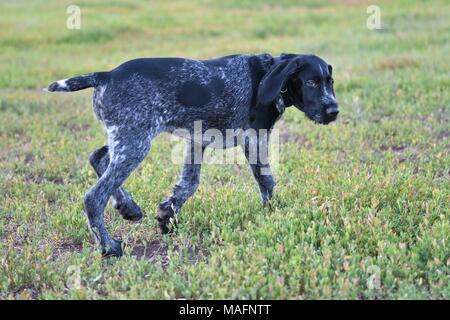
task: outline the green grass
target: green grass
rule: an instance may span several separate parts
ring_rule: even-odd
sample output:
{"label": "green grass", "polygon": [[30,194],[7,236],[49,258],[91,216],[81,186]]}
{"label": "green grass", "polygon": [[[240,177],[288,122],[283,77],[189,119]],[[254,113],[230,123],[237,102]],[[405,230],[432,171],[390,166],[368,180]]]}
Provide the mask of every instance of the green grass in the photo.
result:
{"label": "green grass", "polygon": [[[0,298],[59,298],[277,298],[302,299],[329,298],[385,298],[450,299],[449,203],[450,135],[449,59],[450,9],[448,1],[376,1],[381,8],[383,30],[366,29],[366,5],[361,1],[253,1],[82,1],[76,1],[82,11],[82,30],[66,30],[66,11],[69,1],[0,1]],[[275,127],[281,131],[281,159],[275,175],[279,183],[275,191],[286,205],[271,211],[260,206],[257,188],[246,165],[204,165],[199,191],[184,205],[177,234],[161,237],[154,218],[157,204],[169,194],[180,167],[171,163],[169,150],[176,143],[167,134],[156,139],[149,156],[125,185],[148,214],[139,225],[125,221],[108,205],[105,217],[111,234],[122,239],[127,245],[124,258],[102,260],[92,243],[82,211],[83,194],[96,180],[87,162],[88,153],[106,143],[102,127],[93,117],[90,90],[69,94],[48,94],[39,90],[54,80],[94,71],[108,70],[131,58],[153,56],[215,57],[239,52],[246,53],[314,52],[334,65],[337,96],[341,103],[340,121],[328,126],[316,126],[295,110],[289,110]],[[78,269],[81,277],[80,288],[71,284]]]}

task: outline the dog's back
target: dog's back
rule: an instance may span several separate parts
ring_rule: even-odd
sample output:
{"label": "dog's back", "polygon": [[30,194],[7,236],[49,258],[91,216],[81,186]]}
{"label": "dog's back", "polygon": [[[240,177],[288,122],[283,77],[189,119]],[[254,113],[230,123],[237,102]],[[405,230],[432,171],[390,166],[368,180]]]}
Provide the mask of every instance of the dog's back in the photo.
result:
{"label": "dog's back", "polygon": [[245,55],[234,55],[208,60],[196,60],[181,58],[143,58],[127,61],[109,72],[97,72],[55,82],[49,85],[48,91],[75,91],[91,87],[95,87],[94,96],[94,112],[100,120],[110,122],[124,121],[128,119],[140,122],[162,131],[172,131],[178,128],[185,128],[192,132],[194,121],[202,121],[203,131],[212,128],[220,129],[239,128],[247,128],[249,115],[253,96],[255,83],[250,62],[257,56]]}

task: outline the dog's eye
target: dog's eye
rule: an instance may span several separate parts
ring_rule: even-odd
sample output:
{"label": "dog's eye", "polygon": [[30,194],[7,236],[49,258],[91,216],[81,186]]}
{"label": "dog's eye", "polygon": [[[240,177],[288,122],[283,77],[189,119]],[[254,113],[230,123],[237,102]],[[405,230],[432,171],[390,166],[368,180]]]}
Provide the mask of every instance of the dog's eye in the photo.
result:
{"label": "dog's eye", "polygon": [[334,84],[334,79],[330,77],[328,80],[328,81],[330,84]]}
{"label": "dog's eye", "polygon": [[313,87],[315,87],[313,88],[318,87],[318,81],[314,80],[307,80],[306,83],[307,86]]}

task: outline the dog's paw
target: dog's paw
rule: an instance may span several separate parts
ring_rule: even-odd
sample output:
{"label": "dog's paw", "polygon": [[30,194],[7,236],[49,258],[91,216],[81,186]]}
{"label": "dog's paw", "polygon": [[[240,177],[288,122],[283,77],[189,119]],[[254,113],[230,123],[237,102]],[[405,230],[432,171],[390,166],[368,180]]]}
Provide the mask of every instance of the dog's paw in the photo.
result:
{"label": "dog's paw", "polygon": [[135,222],[141,221],[144,215],[144,214],[140,207],[132,200],[131,201],[124,203],[118,203],[114,205],[114,208],[119,211],[119,212],[124,219]]}
{"label": "dog's paw", "polygon": [[175,211],[173,207],[173,204],[169,204],[166,200],[165,202],[161,203],[158,208],[158,214],[156,218],[158,222],[160,229],[163,234],[171,233],[176,225],[176,218]]}
{"label": "dog's paw", "polygon": [[121,241],[112,239],[109,245],[103,248],[102,249],[102,256],[105,257],[119,257],[123,256],[123,252],[121,244]]}

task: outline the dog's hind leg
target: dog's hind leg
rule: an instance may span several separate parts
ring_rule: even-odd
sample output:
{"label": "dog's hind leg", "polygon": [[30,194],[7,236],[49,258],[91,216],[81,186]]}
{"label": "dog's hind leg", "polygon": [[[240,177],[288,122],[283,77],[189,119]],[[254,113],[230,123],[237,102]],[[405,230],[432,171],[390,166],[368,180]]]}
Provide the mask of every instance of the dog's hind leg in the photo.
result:
{"label": "dog's hind leg", "polygon": [[106,170],[93,187],[87,192],[84,202],[85,209],[89,222],[89,226],[94,235],[96,242],[100,242],[103,256],[120,256],[123,254],[120,242],[116,240],[111,239],[104,225],[104,221],[103,217],[105,208],[109,198],[124,182],[136,167],[140,164],[147,154],[150,148],[151,138],[144,132],[139,129],[135,129],[122,127],[114,127],[114,129],[108,132],[109,143],[110,147],[109,152],[110,161]]}
{"label": "dog's hind leg", "polygon": [[171,196],[159,204],[157,219],[162,233],[168,233],[170,230],[170,219],[175,218],[182,206],[193,194],[198,188],[200,180],[201,160],[205,147],[192,141],[188,141],[186,145],[183,168],[182,168],[179,181],[175,185]]}
{"label": "dog's hind leg", "polygon": [[[139,206],[135,202],[131,196],[123,187],[119,187],[118,189],[114,191],[111,197],[113,207],[118,210],[124,219],[132,221],[138,221],[143,218],[143,213]],[[102,176],[108,167],[110,161],[109,156],[109,149],[107,145],[106,145],[91,153],[89,157],[89,161],[94,170],[99,178]]]}

